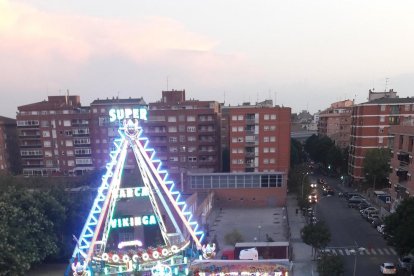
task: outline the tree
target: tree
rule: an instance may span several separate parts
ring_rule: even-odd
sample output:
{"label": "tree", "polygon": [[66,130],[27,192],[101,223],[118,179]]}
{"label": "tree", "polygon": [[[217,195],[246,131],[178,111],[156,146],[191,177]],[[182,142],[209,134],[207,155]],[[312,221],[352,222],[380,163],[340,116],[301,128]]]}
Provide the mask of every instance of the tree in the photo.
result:
{"label": "tree", "polygon": [[292,138],[291,141],[291,156],[290,160],[291,162],[290,166],[293,167],[297,165],[302,163],[304,159],[302,145],[298,140]]}
{"label": "tree", "polygon": [[318,222],[314,224],[312,224],[306,225],[301,231],[302,236],[302,240],[307,244],[311,246],[312,246],[312,253],[314,253],[314,250],[319,250],[326,247],[330,241],[331,237],[330,231],[329,230],[325,223],[321,221]]}
{"label": "tree", "polygon": [[387,148],[376,148],[374,149],[369,149],[366,153],[365,157],[363,161],[363,173],[365,174],[367,182],[371,184],[374,189],[379,188],[383,188],[388,186],[388,182],[387,177],[389,176],[390,168],[389,164],[391,156],[391,151]]}
{"label": "tree", "polygon": [[244,240],[243,236],[241,234],[238,230],[234,229],[233,231],[226,234],[224,238],[225,243],[229,245],[234,245],[239,242],[243,242]]}
{"label": "tree", "polygon": [[401,204],[397,207],[396,212],[386,217],[385,222],[385,232],[388,236],[389,240],[395,247],[397,251],[400,256],[404,256],[414,252],[414,211],[414,198],[408,198],[401,202]]}
{"label": "tree", "polygon": [[58,225],[61,216],[63,216],[61,207],[53,198],[46,194],[38,194],[38,192],[30,192],[16,189],[13,185],[6,190],[2,190],[0,194],[0,221],[2,221],[0,228],[0,275],[23,275],[29,269],[32,264],[43,261],[48,256],[57,251],[57,236],[55,232],[55,225],[52,219],[57,221]]}
{"label": "tree", "polygon": [[317,270],[320,276],[336,276],[343,275],[344,271],[344,265],[343,261],[340,256],[332,255],[322,254],[320,259],[318,259],[317,266]]}

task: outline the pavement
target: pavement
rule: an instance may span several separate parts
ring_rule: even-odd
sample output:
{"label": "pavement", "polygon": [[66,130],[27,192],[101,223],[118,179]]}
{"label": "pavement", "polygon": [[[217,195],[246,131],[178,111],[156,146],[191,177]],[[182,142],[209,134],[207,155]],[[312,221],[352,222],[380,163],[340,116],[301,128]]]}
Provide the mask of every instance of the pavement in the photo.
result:
{"label": "pavement", "polygon": [[316,261],[313,260],[312,252],[312,248],[308,245],[303,242],[301,236],[301,230],[306,224],[305,218],[300,211],[297,204],[296,195],[288,194],[287,201],[287,219],[290,231],[289,232],[291,248],[292,248],[292,260],[293,264],[292,269],[292,275],[297,276],[302,276],[319,275],[316,271]]}
{"label": "pavement", "polygon": [[229,247],[224,240],[225,235],[235,229],[239,231],[245,242],[264,241],[267,233],[274,241],[290,241],[291,247],[291,260],[292,267],[289,275],[300,276],[304,276],[319,275],[316,271],[316,263],[313,259],[311,247],[302,242],[300,231],[306,224],[305,218],[300,211],[296,214],[296,209],[299,209],[295,195],[287,195],[287,207],[271,208],[233,208],[213,209],[208,219],[209,228],[207,240],[217,242],[219,249],[216,256],[217,260],[221,258],[222,250]]}

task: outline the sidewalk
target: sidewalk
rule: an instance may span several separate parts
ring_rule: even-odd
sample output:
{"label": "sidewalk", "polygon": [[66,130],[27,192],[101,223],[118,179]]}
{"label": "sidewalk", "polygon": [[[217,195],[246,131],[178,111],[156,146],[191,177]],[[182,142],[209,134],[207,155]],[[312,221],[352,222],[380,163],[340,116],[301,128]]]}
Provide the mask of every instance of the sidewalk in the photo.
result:
{"label": "sidewalk", "polygon": [[306,224],[304,216],[300,212],[296,213],[296,209],[300,209],[297,205],[296,195],[288,194],[287,202],[287,206],[288,222],[290,230],[290,242],[292,247],[292,251],[293,271],[292,275],[297,276],[304,276],[319,275],[316,271],[316,261],[313,261],[312,252],[312,247],[302,242],[300,231]]}

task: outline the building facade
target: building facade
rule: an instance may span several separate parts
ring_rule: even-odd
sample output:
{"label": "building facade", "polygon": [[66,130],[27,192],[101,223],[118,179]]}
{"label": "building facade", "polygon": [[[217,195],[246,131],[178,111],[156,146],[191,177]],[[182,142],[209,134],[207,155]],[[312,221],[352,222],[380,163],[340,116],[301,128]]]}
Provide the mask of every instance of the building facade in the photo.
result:
{"label": "building facade", "polygon": [[394,98],[384,97],[378,98],[368,102],[356,105],[352,109],[352,121],[351,125],[350,146],[348,166],[348,172],[354,182],[358,182],[364,180],[363,169],[363,163],[366,153],[369,149],[387,147],[391,136],[388,129],[392,126],[399,125],[405,117],[414,116],[414,98]]}
{"label": "building facade", "polygon": [[181,183],[186,181],[186,176],[187,172],[218,172],[220,169],[221,155],[220,138],[220,106],[218,102],[214,101],[201,101],[192,99],[187,100],[185,96],[185,90],[174,90],[170,91],[162,91],[162,97],[160,101],[149,104],[148,119],[145,123],[144,128],[144,132],[150,140],[150,143],[157,153],[158,158],[162,161],[164,167],[169,170],[169,173],[173,180]]}
{"label": "building facade", "polygon": [[414,195],[414,181],[411,179],[414,172],[413,155],[414,157],[414,120],[411,118],[407,118],[399,125],[391,126],[389,131],[391,136],[389,140],[389,146],[391,149],[392,155],[390,164],[391,170],[389,177],[389,181],[391,186],[390,193],[394,202],[398,202],[409,197]]}
{"label": "building facade", "polygon": [[16,125],[16,121],[17,120],[1,116],[0,117],[0,173],[9,173],[16,174],[20,172],[20,165],[18,147],[17,130]]}
{"label": "building facade", "polygon": [[[118,130],[120,121],[110,122],[109,109],[116,109],[135,108],[141,106],[146,106],[146,102],[142,98],[133,98],[121,99],[113,97],[114,98],[100,99],[94,100],[90,105],[90,132],[92,155],[92,159],[96,169],[104,169],[106,165],[110,160],[109,154],[114,146],[113,142],[119,135]],[[126,170],[133,171],[136,167],[136,162],[131,150],[128,150],[127,159],[124,167]]]}
{"label": "building facade", "polygon": [[337,146],[343,149],[349,146],[351,129],[351,117],[352,111],[353,101],[349,100],[346,100],[332,103],[330,107],[319,114],[318,129],[318,134],[327,136],[333,140]]}
{"label": "building facade", "polygon": [[91,143],[89,135],[89,125],[90,113],[88,107],[82,107],[79,96],[49,96],[47,100],[41,102],[20,106],[18,107],[17,122],[17,126],[23,174],[28,176],[79,175],[94,168],[91,156]]}
{"label": "building facade", "polygon": [[273,106],[272,100],[254,105],[246,104],[239,106],[223,107],[223,111],[227,109],[227,128],[229,145],[228,143],[230,166],[230,172],[288,172],[290,163],[290,136],[291,130],[290,125],[291,109],[283,107]]}

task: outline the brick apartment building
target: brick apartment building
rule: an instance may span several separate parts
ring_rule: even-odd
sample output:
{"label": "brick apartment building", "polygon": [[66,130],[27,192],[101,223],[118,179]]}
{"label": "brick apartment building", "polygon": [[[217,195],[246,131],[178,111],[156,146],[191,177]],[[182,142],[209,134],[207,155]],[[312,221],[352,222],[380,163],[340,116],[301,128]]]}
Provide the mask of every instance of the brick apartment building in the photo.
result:
{"label": "brick apartment building", "polygon": [[[130,108],[135,108],[139,106],[146,106],[146,102],[142,98],[133,98],[121,99],[113,97],[114,98],[100,99],[94,100],[90,105],[90,132],[92,156],[93,163],[97,169],[103,169],[110,160],[109,154],[114,147],[113,142],[115,138],[119,137],[118,129],[119,127],[119,122],[110,122],[109,117],[109,110],[113,108],[117,109]],[[129,171],[136,169],[136,161],[130,149],[128,149],[127,159],[124,168]]]}
{"label": "brick apartment building", "polygon": [[16,174],[20,172],[20,166],[18,148],[18,144],[16,126],[16,121],[17,120],[1,116],[0,117],[0,173],[11,173]]}
{"label": "brick apartment building", "polygon": [[318,134],[327,136],[333,140],[337,146],[343,149],[349,146],[350,141],[351,125],[351,121],[352,107],[354,102],[350,100],[345,100],[333,103],[332,103],[330,107],[319,114],[318,129]]}
{"label": "brick apartment building", "polygon": [[197,191],[215,190],[215,204],[222,207],[231,206],[283,206],[286,202],[287,177],[290,163],[290,128],[291,108],[273,106],[272,100],[253,105],[247,104],[236,106],[222,107],[221,133],[221,142],[224,152],[228,151],[228,160],[230,173],[202,174],[193,173],[189,174],[190,189]]}
{"label": "brick apartment building", "polygon": [[395,125],[391,126],[389,132],[391,136],[389,140],[389,146],[392,151],[392,155],[390,164],[391,170],[389,177],[389,181],[391,186],[390,193],[394,202],[398,202],[403,199],[407,198],[414,195],[414,183],[412,179],[414,172],[413,155],[414,157],[414,122],[413,118],[407,118],[399,125]]}
{"label": "brick apartment building", "polygon": [[352,115],[351,134],[348,172],[354,182],[358,182],[364,180],[363,169],[363,161],[367,150],[374,148],[388,147],[390,135],[389,130],[390,126],[399,125],[405,117],[414,116],[414,98],[398,98],[395,91],[390,90],[388,94],[383,92],[377,93],[370,91],[370,101],[356,105],[352,109]]}
{"label": "brick apartment building", "polygon": [[291,108],[274,107],[271,100],[254,105],[246,104],[238,106],[223,107],[223,110],[228,109],[228,114],[226,118],[228,122],[228,145],[230,160],[230,172],[269,172],[282,171],[287,172],[289,168],[290,156],[290,126]]}
{"label": "brick apartment building", "polygon": [[221,158],[220,139],[220,104],[215,101],[201,101],[192,99],[186,100],[185,90],[174,90],[170,91],[162,91],[162,97],[160,101],[149,104],[148,121],[145,122],[144,128],[144,132],[150,140],[150,144],[156,149],[157,155],[169,171],[171,177],[177,182],[185,182],[187,172],[218,172],[220,169]]}
{"label": "brick apartment building", "polygon": [[90,118],[89,107],[81,107],[80,96],[49,96],[47,101],[43,101],[18,107],[17,122],[17,129],[18,133],[23,174],[27,176],[79,175],[86,171],[94,169],[91,154],[91,143],[89,135],[89,122]]}

